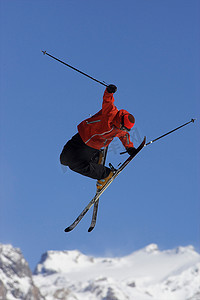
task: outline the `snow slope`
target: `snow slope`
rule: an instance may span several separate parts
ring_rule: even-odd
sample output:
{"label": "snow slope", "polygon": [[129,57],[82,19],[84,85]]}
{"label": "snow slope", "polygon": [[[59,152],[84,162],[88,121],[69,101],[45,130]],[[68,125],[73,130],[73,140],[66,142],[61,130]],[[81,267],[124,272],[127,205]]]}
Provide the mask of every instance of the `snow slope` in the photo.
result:
{"label": "snow slope", "polygon": [[60,299],[97,300],[188,300],[200,300],[200,255],[194,250],[192,246],[182,247],[172,250],[164,251],[160,251],[154,243],[145,248],[130,255],[118,258],[97,258],[84,255],[78,251],[49,251],[43,255],[40,262],[36,268],[34,278],[35,285],[38,286],[41,292],[47,300]]}

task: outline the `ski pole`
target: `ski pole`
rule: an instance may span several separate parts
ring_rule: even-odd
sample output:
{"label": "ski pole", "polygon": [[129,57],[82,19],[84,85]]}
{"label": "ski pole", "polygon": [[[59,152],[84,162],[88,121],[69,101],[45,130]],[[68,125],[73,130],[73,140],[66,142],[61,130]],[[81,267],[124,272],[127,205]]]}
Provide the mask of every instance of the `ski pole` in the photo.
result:
{"label": "ski pole", "polygon": [[57,58],[48,53],[46,52],[48,51],[42,51],[44,55],[47,55],[57,61],[76,71],[89,78],[107,87],[108,85],[105,83],[98,80],[83,72],[72,66]]}
{"label": "ski pole", "polygon": [[151,141],[146,144],[145,146],[147,146],[160,139],[168,135],[181,128],[187,125],[192,122],[193,123],[194,123],[196,119],[192,119],[188,122],[187,122],[184,124],[166,133]]}
{"label": "ski pole", "polygon": [[[193,123],[194,123],[196,119],[191,119],[190,121],[185,123],[186,124],[181,125],[178,127],[162,135],[151,141],[144,145],[147,146],[160,139],[168,135],[181,128],[187,125],[192,122]],[[126,150],[125,152],[121,152],[120,154],[128,153],[127,152]]]}

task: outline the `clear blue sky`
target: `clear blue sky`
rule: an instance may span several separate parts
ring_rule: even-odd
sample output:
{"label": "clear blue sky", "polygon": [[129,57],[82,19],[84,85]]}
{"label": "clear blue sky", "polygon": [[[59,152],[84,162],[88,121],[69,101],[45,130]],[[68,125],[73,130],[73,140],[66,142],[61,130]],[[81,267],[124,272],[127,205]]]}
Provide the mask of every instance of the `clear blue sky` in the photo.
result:
{"label": "clear blue sky", "polygon": [[[70,171],[64,173],[59,163],[59,156],[63,146],[76,132],[77,124],[101,108],[104,87],[42,54],[41,50],[45,50],[97,78],[117,85],[118,90],[114,97],[117,108],[129,110],[136,118],[136,129],[142,139],[145,134],[148,141],[194,118],[199,118],[200,78],[200,0],[138,1],[133,0],[115,1],[71,1],[5,1],[1,0],[0,13],[0,63],[1,67],[0,114],[1,125],[0,148],[1,191],[0,218],[0,243],[9,243],[21,248],[32,269],[42,253],[48,250],[59,250],[78,249],[86,254],[99,255],[124,255],[152,243],[157,243],[162,250],[192,243],[199,251],[199,120],[192,124],[144,149],[110,187],[101,198],[97,226],[91,234],[87,232],[91,217],[91,211],[73,232],[65,234],[63,230],[68,226],[91,199],[95,192],[95,181]],[[110,150],[108,160],[116,164],[127,157],[117,154],[122,150],[120,142],[116,140]]]}

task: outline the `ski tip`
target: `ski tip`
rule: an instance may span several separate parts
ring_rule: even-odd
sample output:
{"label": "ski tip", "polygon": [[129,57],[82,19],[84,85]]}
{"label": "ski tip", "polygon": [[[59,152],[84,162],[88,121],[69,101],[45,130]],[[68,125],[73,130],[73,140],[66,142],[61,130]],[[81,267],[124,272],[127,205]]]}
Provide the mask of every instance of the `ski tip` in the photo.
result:
{"label": "ski tip", "polygon": [[66,227],[64,231],[66,232],[70,232],[72,229],[69,227],[67,227],[67,229]]}
{"label": "ski tip", "polygon": [[147,145],[146,142],[146,136],[144,136],[143,140],[141,145],[146,146]]}
{"label": "ski tip", "polygon": [[95,227],[90,227],[88,230],[88,232],[91,232],[94,228]]}
{"label": "ski tip", "polygon": [[194,123],[197,119],[196,118],[192,118],[191,121],[192,122]]}
{"label": "ski tip", "polygon": [[44,55],[46,54],[46,51],[41,50]]}

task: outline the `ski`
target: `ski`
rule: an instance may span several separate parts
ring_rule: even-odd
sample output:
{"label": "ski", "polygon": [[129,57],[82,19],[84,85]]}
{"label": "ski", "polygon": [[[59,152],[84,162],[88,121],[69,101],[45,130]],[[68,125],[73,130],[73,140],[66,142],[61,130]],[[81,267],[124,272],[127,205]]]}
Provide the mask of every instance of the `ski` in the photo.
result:
{"label": "ski", "polygon": [[145,136],[142,142],[136,150],[135,154],[128,157],[120,167],[116,170],[114,174],[101,190],[96,192],[95,196],[93,198],[83,210],[73,223],[63,231],[68,232],[69,232],[73,230],[78,224],[89,210],[98,200],[100,197],[108,187],[113,181],[122,171],[131,161],[142,149],[145,146],[146,138]]}
{"label": "ski", "polygon": [[94,204],[92,219],[90,226],[88,230],[88,232],[91,232],[94,228],[96,224],[97,216],[99,202],[99,198]]}
{"label": "ski", "polygon": [[[94,228],[96,224],[97,215],[99,202],[99,198],[94,204],[92,219],[91,224],[88,230],[88,232],[91,232]],[[108,149],[108,146],[104,148],[103,151],[103,156],[101,164],[104,165],[105,165],[106,158]]]}

